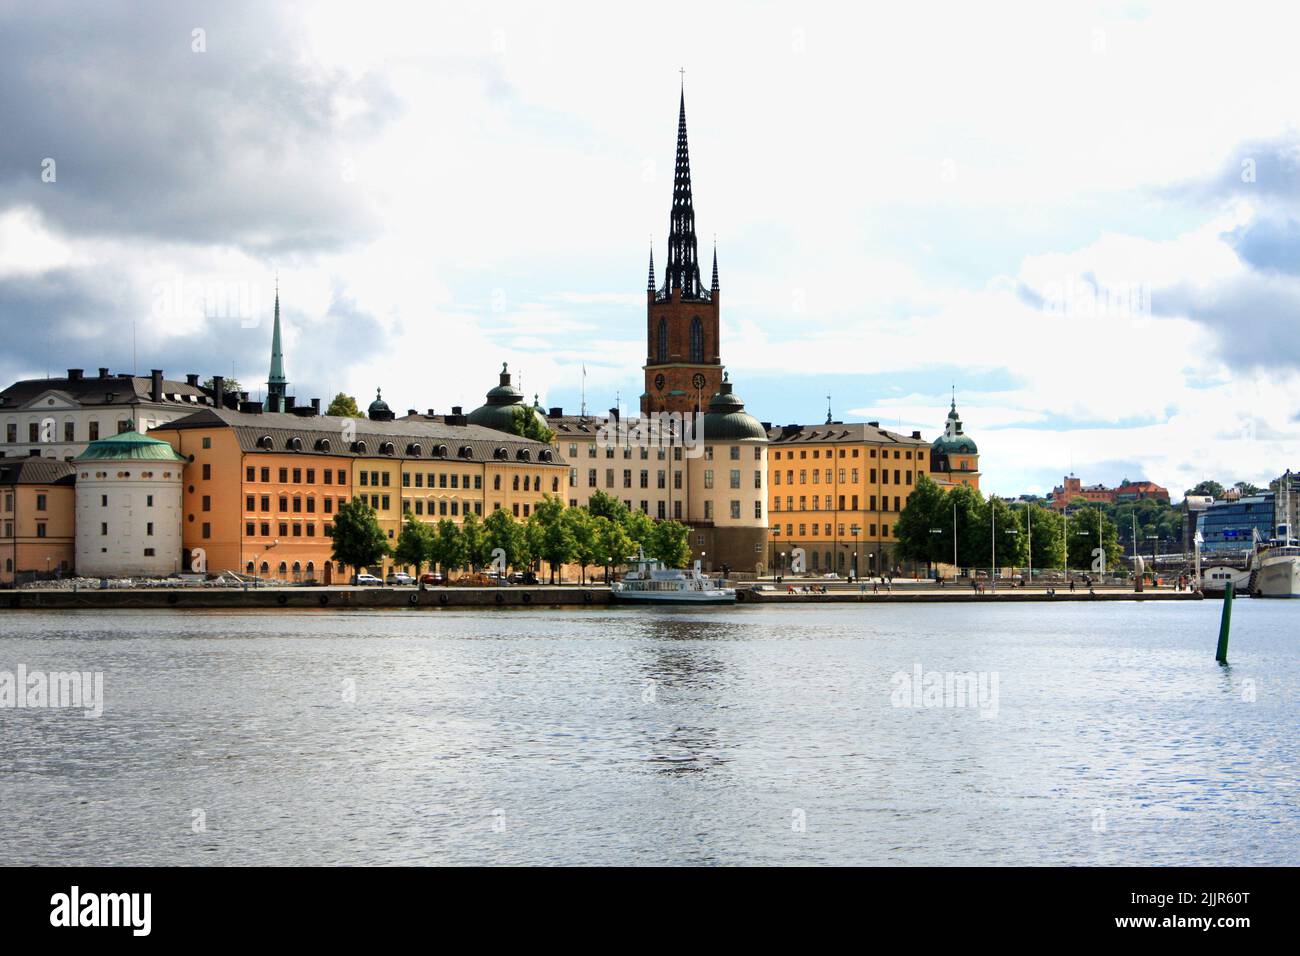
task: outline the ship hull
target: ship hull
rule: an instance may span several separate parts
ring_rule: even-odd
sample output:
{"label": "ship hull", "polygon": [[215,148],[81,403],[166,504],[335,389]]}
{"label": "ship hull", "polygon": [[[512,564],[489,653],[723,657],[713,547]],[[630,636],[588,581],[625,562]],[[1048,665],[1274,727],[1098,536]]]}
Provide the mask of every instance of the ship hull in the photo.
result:
{"label": "ship hull", "polygon": [[611,591],[611,596],[614,601],[622,603],[669,605],[709,605],[736,604],[735,591],[702,591],[698,592],[686,591],[679,592],[627,591]]}
{"label": "ship hull", "polygon": [[1261,597],[1280,598],[1300,598],[1300,556],[1287,556],[1270,560],[1266,559],[1261,563],[1256,580],[1256,594]]}

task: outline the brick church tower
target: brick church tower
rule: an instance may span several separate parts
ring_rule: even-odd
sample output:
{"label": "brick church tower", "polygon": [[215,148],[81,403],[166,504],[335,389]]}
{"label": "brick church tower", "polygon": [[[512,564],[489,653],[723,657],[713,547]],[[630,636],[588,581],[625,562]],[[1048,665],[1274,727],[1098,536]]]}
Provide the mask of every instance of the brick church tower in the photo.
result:
{"label": "brick church tower", "polygon": [[641,397],[641,413],[706,411],[711,396],[720,390],[724,370],[720,362],[719,309],[720,299],[716,247],[714,251],[711,288],[704,288],[700,275],[692,196],[683,89],[681,96],[667,263],[662,287],[656,288],[653,254],[651,250],[647,295],[647,347],[645,371],[645,390]]}

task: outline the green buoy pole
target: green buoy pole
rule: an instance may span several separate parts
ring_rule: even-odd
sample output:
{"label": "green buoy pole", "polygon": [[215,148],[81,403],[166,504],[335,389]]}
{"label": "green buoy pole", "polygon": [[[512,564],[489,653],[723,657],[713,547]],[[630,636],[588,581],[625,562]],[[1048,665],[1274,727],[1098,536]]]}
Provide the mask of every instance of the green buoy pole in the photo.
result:
{"label": "green buoy pole", "polygon": [[1225,582],[1225,589],[1221,622],[1216,655],[1216,661],[1224,665],[1228,663],[1227,656],[1231,618],[1231,614],[1234,590],[1233,582],[1230,580]]}

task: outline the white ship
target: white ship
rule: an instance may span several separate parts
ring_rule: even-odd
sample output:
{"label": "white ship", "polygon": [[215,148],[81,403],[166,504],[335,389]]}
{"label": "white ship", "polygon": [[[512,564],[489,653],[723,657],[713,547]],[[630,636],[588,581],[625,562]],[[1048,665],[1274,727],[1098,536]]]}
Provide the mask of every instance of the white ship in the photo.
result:
{"label": "white ship", "polygon": [[1276,536],[1266,543],[1258,543],[1251,564],[1251,591],[1256,597],[1300,598],[1300,543],[1291,535],[1290,520],[1290,495],[1291,473],[1289,469],[1282,479],[1283,508],[1281,521],[1276,524]]}
{"label": "white ship", "polygon": [[660,561],[646,558],[643,551],[634,562],[634,569],[626,573],[621,580],[611,584],[611,596],[615,601],[649,603],[698,604],[730,604],[736,601],[735,589],[722,587],[702,573],[699,560],[689,571],[664,567]]}

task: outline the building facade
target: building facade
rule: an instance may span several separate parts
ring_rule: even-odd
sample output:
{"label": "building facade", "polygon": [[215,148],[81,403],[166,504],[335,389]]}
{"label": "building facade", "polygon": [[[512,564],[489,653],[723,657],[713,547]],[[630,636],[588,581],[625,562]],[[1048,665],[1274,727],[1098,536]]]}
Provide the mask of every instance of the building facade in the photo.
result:
{"label": "building facade", "polygon": [[0,557],[0,585],[10,586],[25,579],[73,570],[75,558],[75,473],[70,463],[39,457],[0,462]]}
{"label": "building facade", "polygon": [[93,577],[163,576],[182,570],[182,480],[186,461],[165,442],[132,431],[93,441],[76,460],[76,569],[79,575]]}
{"label": "building facade", "polygon": [[898,571],[895,530],[898,517],[922,473],[930,477],[931,446],[915,431],[909,437],[882,429],[879,422],[857,423],[832,422],[813,426],[791,424],[770,431],[769,466],[770,566],[787,573],[795,571],[795,548],[803,550],[803,572],[860,576],[877,576]]}
{"label": "building facade", "polygon": [[[407,510],[424,522],[461,521],[471,512],[482,516],[502,507],[525,519],[545,494],[561,496],[568,466],[551,446],[475,426],[428,422],[371,420],[210,408],[152,432],[188,459],[183,495],[183,543],[189,568],[198,553],[208,572],[231,570],[289,580],[341,583],[345,570],[331,562],[332,517],[348,498],[361,497],[372,505],[389,542],[394,544]],[[394,565],[388,558],[373,573],[387,573]]]}
{"label": "building facade", "polygon": [[980,477],[978,449],[974,441],[964,433],[962,421],[955,408],[955,394],[946,420],[943,434],[934,440],[931,446],[929,471],[934,480],[941,485],[963,484],[978,490]]}
{"label": "building facade", "polygon": [[149,377],[110,372],[108,368],[99,368],[97,376],[86,377],[82,369],[70,368],[65,377],[18,381],[0,393],[0,458],[37,456],[71,461],[93,441],[130,431],[143,433],[154,426],[183,417],[216,403],[212,395],[200,386],[198,374],[188,374],[184,383],[166,379],[162,370],[153,370]]}

